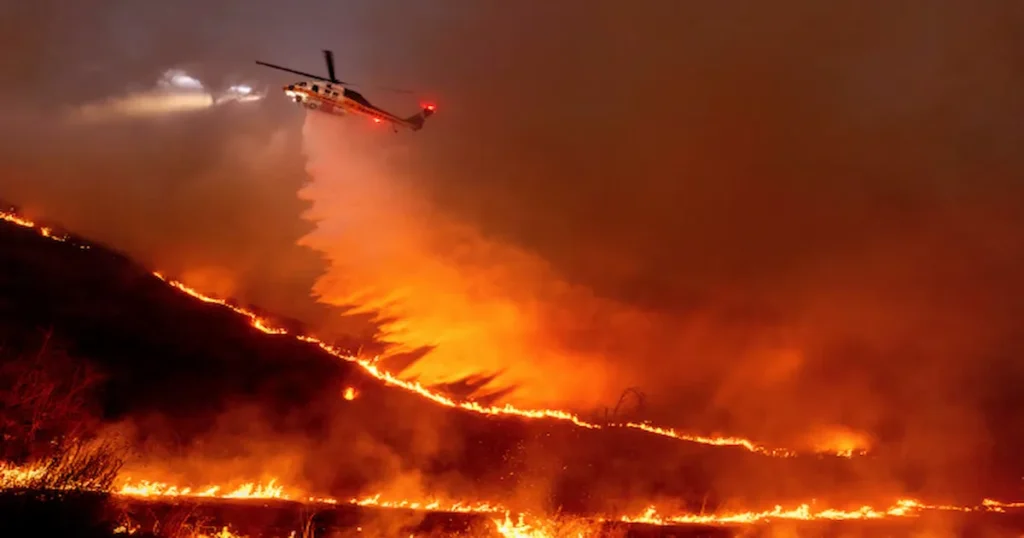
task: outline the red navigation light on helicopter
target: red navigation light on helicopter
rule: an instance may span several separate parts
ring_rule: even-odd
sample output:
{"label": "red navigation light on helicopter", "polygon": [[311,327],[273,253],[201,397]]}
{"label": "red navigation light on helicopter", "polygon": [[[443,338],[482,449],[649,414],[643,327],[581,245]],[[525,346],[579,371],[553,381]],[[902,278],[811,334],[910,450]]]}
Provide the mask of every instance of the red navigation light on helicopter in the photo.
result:
{"label": "red navigation light on helicopter", "polygon": [[436,110],[436,106],[433,104],[428,104],[423,107],[423,108],[432,112]]}

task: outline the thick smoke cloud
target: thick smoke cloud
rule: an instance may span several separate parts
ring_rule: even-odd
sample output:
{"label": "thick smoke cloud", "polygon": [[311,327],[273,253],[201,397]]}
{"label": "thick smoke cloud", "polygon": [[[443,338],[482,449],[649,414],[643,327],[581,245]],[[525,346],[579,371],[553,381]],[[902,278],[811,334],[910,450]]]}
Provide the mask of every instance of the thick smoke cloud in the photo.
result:
{"label": "thick smoke cloud", "polygon": [[267,54],[275,36],[249,32],[260,26],[249,21],[249,31],[214,23],[231,20],[234,14],[226,7],[145,6],[131,2],[65,4],[41,2],[10,8],[8,44],[2,53],[14,79],[3,87],[4,134],[1,197],[17,204],[32,215],[53,219],[82,234],[124,250],[142,262],[209,291],[255,303],[279,313],[312,321],[330,315],[309,297],[310,287],[324,267],[319,255],[295,244],[312,226],[299,218],[305,206],[294,196],[305,180],[298,127],[301,120],[265,102],[230,103],[212,108],[203,94],[158,87],[158,82],[169,69],[182,69],[216,93],[230,85],[246,82],[268,89],[274,84],[253,77],[252,56]]}
{"label": "thick smoke cloud", "polygon": [[437,93],[442,114],[414,143],[408,171],[437,205],[500,244],[523,247],[549,261],[567,281],[588,286],[600,297],[643,310],[648,316],[625,325],[588,317],[566,304],[560,346],[607,357],[637,377],[664,419],[769,437],[816,437],[844,426],[870,431],[877,441],[920,455],[941,444],[935,458],[949,462],[989,453],[989,442],[1006,434],[1013,390],[1007,363],[1020,352],[1017,324],[1021,258],[1019,156],[1020,70],[1019,7],[1004,2],[971,9],[943,2],[924,12],[847,3],[686,7],[670,1],[622,11],[611,4],[569,2],[543,8],[516,6],[440,9],[378,28],[386,40],[410,44],[406,51],[380,50],[381,65],[395,65],[415,51],[423,59],[405,72]]}
{"label": "thick smoke cloud", "polygon": [[[152,80],[172,64],[196,64],[213,75],[236,71],[261,77],[272,89],[282,78],[241,67],[257,57],[315,71],[320,47],[335,48],[340,68],[355,80],[417,88],[440,106],[425,130],[400,139],[408,152],[399,171],[431,207],[493,242],[541,258],[558,281],[582,287],[603,304],[621,305],[630,316],[595,315],[573,303],[546,310],[546,339],[565,353],[596,357],[648,394],[648,416],[696,428],[727,430],[782,442],[844,427],[867,431],[880,443],[947,464],[1014,453],[1005,436],[1017,428],[1020,334],[1024,236],[1022,170],[1022,12],[1018,3],[934,3],[919,9],[848,2],[735,3],[698,6],[666,0],[624,8],[620,2],[497,3],[307,2],[305,9],[272,7],[270,2],[153,5],[124,2],[93,9],[52,4],[56,17],[40,17],[43,7],[15,8],[19,29],[38,21],[40,32],[10,32],[3,54],[27,84],[4,86],[5,98],[46,106],[113,95]],[[296,194],[306,180],[300,148],[300,114],[286,104],[268,102],[251,111],[227,111],[92,131],[65,131],[45,112],[25,117],[19,136],[6,135],[3,194],[163,266],[196,273],[195,280],[307,318],[326,316],[306,296],[328,264],[297,241],[313,229]],[[412,105],[366,90],[371,99],[390,108]],[[47,68],[63,58],[68,71]],[[66,76],[82,85],[68,92]]]}

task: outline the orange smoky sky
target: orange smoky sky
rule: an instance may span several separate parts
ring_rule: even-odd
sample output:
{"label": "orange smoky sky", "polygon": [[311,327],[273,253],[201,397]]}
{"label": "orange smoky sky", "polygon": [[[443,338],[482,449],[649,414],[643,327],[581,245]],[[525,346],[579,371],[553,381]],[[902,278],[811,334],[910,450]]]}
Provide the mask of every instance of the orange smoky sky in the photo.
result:
{"label": "orange smoky sky", "polygon": [[[691,428],[813,444],[842,431],[950,466],[978,457],[991,461],[1012,455],[1019,429],[1024,265],[1024,186],[1021,6],[1016,2],[934,3],[918,8],[847,1],[701,4],[654,0],[626,8],[621,2],[493,3],[307,2],[309,9],[286,8],[264,0],[210,5],[189,1],[170,7],[117,2],[92,10],[53,3],[60,16],[44,17],[34,3],[16,13],[40,30],[7,34],[2,56],[29,85],[5,85],[4,110],[18,110],[18,134],[5,133],[2,195],[214,291],[233,294],[343,334],[378,335],[408,346],[438,346],[408,372],[436,379],[501,372],[492,388],[517,387],[506,398],[592,409],[614,405],[622,389],[636,385],[647,395],[646,417]],[[193,66],[200,78],[248,77],[272,89],[265,103],[106,126],[66,127],[51,110],[123,94],[180,65]],[[273,90],[291,79],[253,66],[255,58],[316,72],[321,48],[334,48],[341,78],[366,83],[370,100],[402,114],[418,103],[371,89],[374,84],[411,87],[439,107],[422,132],[393,135],[358,119],[307,118]],[[86,33],[76,17],[118,32]],[[344,319],[323,303],[356,307]],[[83,89],[69,92],[63,84],[72,75]],[[376,314],[395,316],[383,325],[367,322]],[[65,71],[43,68],[63,57]]]}

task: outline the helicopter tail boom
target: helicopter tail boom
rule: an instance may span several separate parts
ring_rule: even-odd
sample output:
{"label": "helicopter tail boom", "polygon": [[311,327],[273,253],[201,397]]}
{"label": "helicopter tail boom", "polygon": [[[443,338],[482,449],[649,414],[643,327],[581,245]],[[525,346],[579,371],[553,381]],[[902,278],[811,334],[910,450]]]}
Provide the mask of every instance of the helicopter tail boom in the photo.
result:
{"label": "helicopter tail boom", "polygon": [[436,107],[433,105],[427,105],[417,114],[403,120],[409,124],[413,131],[417,131],[423,128],[426,119],[435,113]]}

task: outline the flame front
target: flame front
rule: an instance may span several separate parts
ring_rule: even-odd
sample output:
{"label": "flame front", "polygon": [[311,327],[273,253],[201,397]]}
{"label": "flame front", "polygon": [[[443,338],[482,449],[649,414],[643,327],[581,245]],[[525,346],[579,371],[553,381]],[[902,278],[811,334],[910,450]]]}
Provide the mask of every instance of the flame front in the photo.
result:
{"label": "flame front", "polygon": [[284,488],[277,484],[275,479],[264,484],[249,482],[232,489],[227,489],[214,485],[194,490],[188,487],[180,487],[161,482],[155,482],[144,480],[132,482],[129,477],[117,491],[121,495],[139,497],[200,497],[246,499],[280,499],[291,500],[290,496],[285,495]]}
{"label": "flame front", "polygon": [[[899,499],[884,508],[878,508],[868,505],[848,510],[826,507],[816,509],[814,501],[789,507],[777,505],[768,510],[709,513],[705,514],[661,512],[653,505],[639,514],[592,518],[593,523],[614,522],[647,524],[660,526],[679,525],[726,525],[749,524],[778,520],[825,521],[874,520],[888,518],[914,517],[926,512],[981,512],[1004,513],[1011,510],[1024,508],[1024,502],[1006,502],[986,498],[978,505],[929,504],[915,499]],[[499,503],[479,501],[427,499],[423,500],[399,499],[395,500],[383,499],[381,494],[349,499],[346,504],[365,507],[451,513],[501,514],[502,518],[493,520],[503,536],[540,537],[555,524],[552,519],[526,514],[518,514]],[[272,479],[264,483],[250,482],[231,488],[215,485],[193,488],[152,481],[125,479],[116,494],[128,497],[183,497],[237,499],[274,499],[308,503],[337,504],[343,503],[336,498],[311,496],[293,488],[285,488]],[[35,470],[22,469],[15,472],[9,470],[11,476],[30,476]],[[0,471],[0,477],[8,476]]]}
{"label": "flame front", "polygon": [[[780,448],[769,448],[744,438],[731,436],[714,437],[686,434],[672,429],[634,422],[604,426],[583,420],[578,416],[567,411],[554,409],[521,409],[509,404],[501,406],[485,406],[473,401],[458,401],[431,390],[417,382],[405,381],[377,367],[377,359],[365,359],[346,354],[341,350],[312,336],[295,336],[299,340],[316,345],[326,352],[338,358],[358,364],[365,372],[389,385],[399,387],[418,394],[438,404],[486,415],[505,415],[536,419],[545,418],[566,421],[587,429],[601,429],[605,427],[620,427],[634,429],[680,440],[714,446],[730,446],[741,447],[753,452],[778,457],[792,457],[796,455],[796,451]],[[253,327],[267,334],[289,334],[286,330],[274,326],[250,311],[230,304],[223,300],[205,295],[175,280],[169,280],[159,273],[153,274],[177,289],[201,301],[224,306],[248,318]]]}
{"label": "flame front", "polygon": [[[485,406],[473,401],[458,401],[429,389],[420,383],[407,381],[379,368],[377,364],[377,358],[367,359],[353,356],[312,336],[295,335],[296,339],[318,346],[324,351],[340,359],[357,364],[367,373],[390,386],[398,387],[417,394],[438,404],[485,415],[512,416],[533,419],[553,419],[569,422],[580,427],[590,429],[601,429],[607,427],[620,427],[638,430],[683,441],[713,446],[727,446],[740,447],[752,452],[775,457],[792,457],[796,455],[795,451],[783,448],[770,448],[741,437],[729,436],[707,436],[688,434],[669,428],[634,422],[602,425],[587,421],[568,411],[555,409],[521,409],[510,404]],[[272,324],[249,310],[232,305],[226,301],[202,293],[178,281],[167,278],[159,272],[153,272],[155,276],[180,291],[200,301],[225,307],[246,318],[254,328],[266,334],[279,335],[289,335],[288,331]],[[13,213],[0,211],[0,219],[25,227],[34,229],[43,236],[60,241],[67,238],[54,236],[48,229]],[[838,452],[833,455],[850,457],[853,452]]]}
{"label": "flame front", "polygon": [[[849,510],[825,507],[816,509],[814,501],[788,508],[778,505],[769,510],[713,513],[663,513],[653,506],[638,514],[607,517],[579,518],[567,522],[561,519],[524,513],[517,513],[498,503],[478,501],[429,499],[419,500],[404,499],[388,500],[379,494],[347,500],[348,505],[388,509],[490,515],[496,531],[502,536],[513,538],[540,538],[575,535],[581,537],[595,535],[600,525],[608,523],[642,524],[660,526],[699,525],[746,525],[781,520],[812,521],[844,521],[915,517],[927,512],[962,512],[1001,513],[1024,508],[1024,502],[1009,502],[987,499],[975,506],[963,505],[929,504],[913,499],[900,499],[885,508],[878,508],[868,505]],[[234,487],[211,485],[196,488],[160,482],[125,478],[115,490],[116,495],[127,498],[206,498],[252,500],[277,500],[313,504],[332,505],[343,504],[338,499],[308,495],[295,488],[286,488],[273,479],[263,483],[246,482]],[[0,467],[0,489],[18,488],[43,472],[42,468],[9,467]]]}
{"label": "flame front", "polygon": [[[929,504],[913,499],[899,499],[887,507],[881,508],[865,505],[855,509],[815,508],[813,501],[788,508],[778,505],[768,510],[702,514],[688,513],[661,513],[653,505],[640,514],[609,517],[579,518],[571,521],[574,530],[567,534],[564,527],[568,524],[556,518],[514,512],[498,503],[466,501],[418,500],[385,500],[378,494],[346,501],[351,505],[387,509],[473,514],[491,514],[495,530],[502,536],[510,538],[545,538],[555,536],[596,536],[600,525],[607,523],[622,523],[661,526],[710,525],[715,526],[756,524],[779,520],[812,521],[844,521],[915,517],[927,512],[975,512],[1004,513],[1012,509],[1024,509],[1024,502],[1004,502],[986,498],[978,506]],[[186,497],[275,499],[324,504],[340,504],[338,499],[309,496],[297,492],[288,493],[273,480],[265,484],[248,483],[232,490],[215,486],[193,489],[166,484],[143,481],[123,484],[117,494],[132,497]]]}

